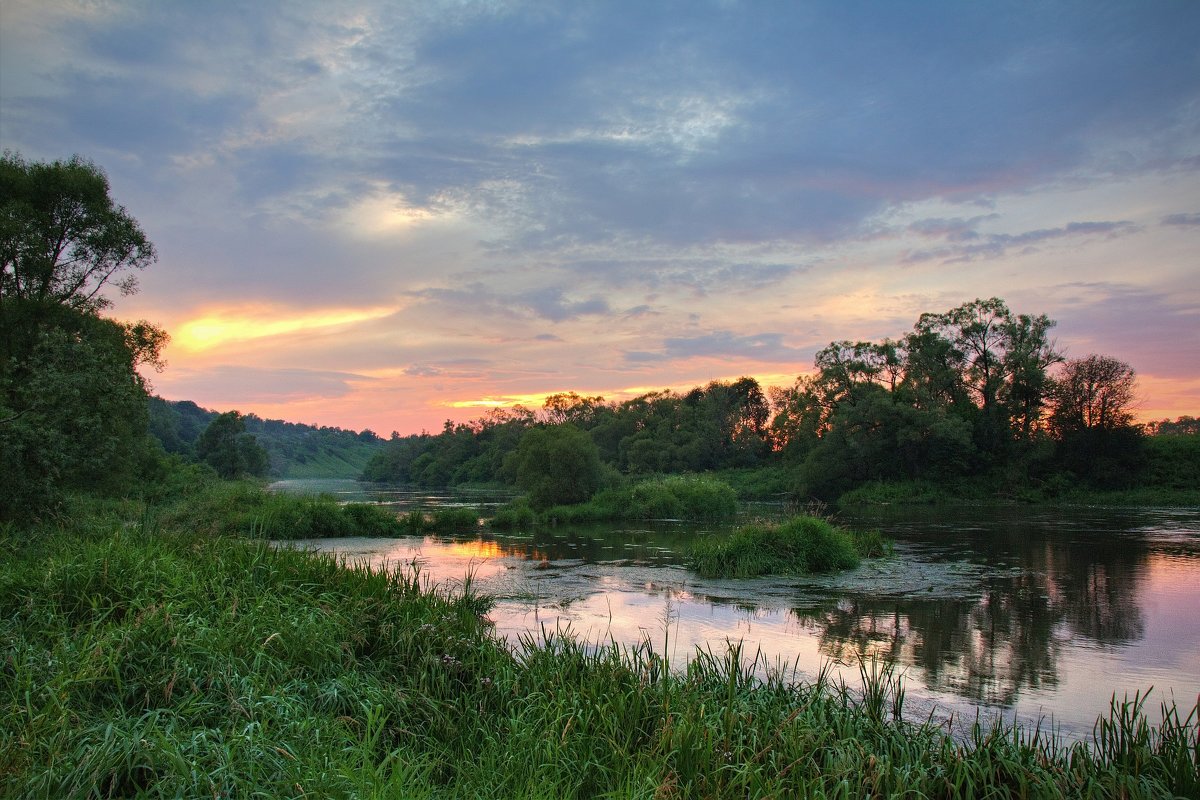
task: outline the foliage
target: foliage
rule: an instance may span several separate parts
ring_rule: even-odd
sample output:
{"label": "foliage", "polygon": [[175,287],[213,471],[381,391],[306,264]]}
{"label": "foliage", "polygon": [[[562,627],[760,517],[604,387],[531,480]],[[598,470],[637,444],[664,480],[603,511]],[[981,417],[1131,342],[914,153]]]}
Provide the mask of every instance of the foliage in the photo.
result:
{"label": "foliage", "polygon": [[778,500],[786,498],[795,492],[796,479],[792,470],[782,463],[750,468],[732,468],[711,473],[709,477],[726,484],[733,488],[738,500]]}
{"label": "foliage", "polygon": [[658,520],[671,519],[704,520],[726,519],[735,515],[738,507],[736,494],[729,485],[708,476],[693,476],[680,475],[646,479],[629,486],[604,489],[588,502],[578,504],[553,506],[539,514],[539,520],[553,524],[630,520]]}
{"label": "foliage", "polygon": [[197,457],[212,468],[223,478],[233,478],[265,475],[268,465],[267,455],[250,434],[245,433],[245,421],[237,410],[217,415],[200,436],[196,444]]}
{"label": "foliage", "polygon": [[860,400],[839,410],[832,418],[829,430],[811,450],[801,468],[801,494],[831,502],[846,491],[867,481],[886,479],[933,479],[961,474],[967,471],[975,453],[970,426],[960,418],[941,408],[923,408],[903,403],[878,386],[862,386],[860,390]]}
{"label": "foliage", "polygon": [[142,269],[155,259],[153,248],[135,221],[109,197],[107,179],[97,167],[78,158],[50,163],[28,162],[8,151],[0,159],[0,463],[6,486],[0,497],[0,520],[49,514],[67,491],[85,488],[108,493],[130,489],[144,468],[157,460],[146,438],[145,381],[137,371],[139,364],[161,369],[159,353],[167,338],[164,332],[145,321],[129,324],[102,318],[98,313],[110,303],[100,292],[109,284],[128,294],[136,287],[129,272]]}
{"label": "foliage", "polygon": [[[770,574],[806,574],[848,569],[858,566],[860,559],[855,536],[824,519],[810,516],[798,516],[780,524],[757,523],[745,526],[726,537],[701,539],[693,547],[689,557],[689,566],[703,577],[744,578]],[[877,538],[859,537],[864,546],[873,553],[882,547]]]}
{"label": "foliage", "polygon": [[1144,431],[1151,436],[1160,436],[1195,435],[1200,434],[1200,419],[1189,415],[1183,415],[1173,421],[1168,419],[1147,423]]}
{"label": "foliage", "polygon": [[526,529],[534,525],[537,519],[536,512],[530,507],[526,498],[521,497],[499,507],[487,521],[491,527],[500,530],[517,530]]}
{"label": "foliage", "polygon": [[480,517],[479,511],[474,508],[459,507],[455,508],[441,508],[435,511],[428,519],[426,529],[440,532],[469,530],[475,528],[479,525]]}
{"label": "foliage", "polygon": [[863,665],[861,686],[834,685],[825,675],[798,684],[735,645],[722,652],[696,651],[685,666],[669,662],[648,647],[595,646],[553,633],[509,649],[480,617],[489,601],[468,591],[452,596],[426,586],[414,566],[387,573],[313,554],[188,533],[133,506],[114,506],[104,515],[68,521],[69,528],[0,532],[0,625],[6,646],[0,689],[0,795],[39,797],[129,796],[520,797],[1012,796],[1195,797],[1200,756],[1195,715],[1167,706],[1161,726],[1148,725],[1142,699],[1115,701],[1090,743],[1065,745],[1037,731],[978,725],[960,741],[935,724],[905,722],[904,686],[888,670]]}
{"label": "foliage", "polygon": [[1054,384],[1055,409],[1050,423],[1061,436],[1084,430],[1112,430],[1131,427],[1133,422],[1131,408],[1135,398],[1136,376],[1132,367],[1114,358],[1093,354],[1081,359],[1076,359],[1066,362]]}
{"label": "foliage", "polygon": [[1147,465],[1143,479],[1144,485],[1167,488],[1200,490],[1200,435],[1163,435],[1148,437],[1144,442],[1147,459]]}
{"label": "foliage", "polygon": [[17,154],[5,150],[0,162],[0,297],[40,307],[60,306],[92,314],[110,304],[100,292],[110,282],[123,294],[131,294],[137,287],[133,274],[119,275],[144,268],[156,259],[154,248],[136,221],[109,196],[109,181],[100,168],[77,156],[63,162],[27,162]]}
{"label": "foliage", "polygon": [[[263,419],[252,413],[241,416],[246,430],[266,452],[269,463],[268,475],[275,478],[357,478],[373,455],[381,450],[383,443],[371,430],[359,432],[334,427],[309,425],[273,419]],[[149,403],[150,432],[167,452],[195,459],[197,442],[205,428],[218,416],[218,412],[206,410],[189,401],[168,401],[152,396]]]}
{"label": "foliage", "polygon": [[580,503],[590,498],[600,486],[603,474],[598,449],[586,433],[569,424],[532,428],[523,434],[514,457],[516,483],[528,493],[530,503],[534,508],[543,509],[554,505]]}
{"label": "foliage", "polygon": [[330,495],[298,495],[265,491],[253,481],[214,481],[183,491],[160,516],[166,526],[212,535],[285,540],[336,537],[398,536],[408,532],[394,514],[379,506],[358,503],[340,504]]}

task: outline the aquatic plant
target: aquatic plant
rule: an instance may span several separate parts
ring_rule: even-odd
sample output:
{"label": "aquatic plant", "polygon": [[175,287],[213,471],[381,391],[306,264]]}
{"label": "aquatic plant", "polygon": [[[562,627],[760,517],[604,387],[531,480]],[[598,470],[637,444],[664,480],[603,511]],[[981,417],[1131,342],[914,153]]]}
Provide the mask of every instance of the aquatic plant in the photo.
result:
{"label": "aquatic plant", "polygon": [[[854,535],[824,519],[808,516],[797,516],[780,524],[756,523],[744,526],[727,536],[697,539],[689,555],[689,566],[704,577],[729,577],[742,578],[768,574],[799,574],[826,572],[857,567],[861,556]],[[882,548],[882,539],[863,535],[860,540],[870,551]]]}
{"label": "aquatic plant", "polygon": [[524,498],[518,498],[499,507],[488,520],[489,525],[499,530],[515,530],[531,527],[536,521],[536,514]]}

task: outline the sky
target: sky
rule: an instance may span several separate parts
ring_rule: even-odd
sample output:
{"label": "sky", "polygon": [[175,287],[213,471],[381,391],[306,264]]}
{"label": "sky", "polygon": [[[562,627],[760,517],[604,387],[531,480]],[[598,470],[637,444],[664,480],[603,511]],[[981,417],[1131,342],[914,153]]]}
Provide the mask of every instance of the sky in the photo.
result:
{"label": "sky", "polygon": [[211,408],[381,433],[431,431],[515,402],[537,408],[548,393],[573,391],[614,399],[750,375],[765,385],[790,384],[828,342],[903,336],[923,312],[941,312],[976,298],[1003,297],[1015,313],[1048,314],[1065,355],[1110,354],[1137,369],[1143,420],[1200,413],[1200,4],[1186,0],[1047,2],[404,2],[4,0],[0,4],[0,145],[34,161],[86,156],[107,171],[114,196],[141,224],[159,253],[134,296],[116,297],[111,314],[156,322],[171,334],[164,372],[149,375],[156,393]]}

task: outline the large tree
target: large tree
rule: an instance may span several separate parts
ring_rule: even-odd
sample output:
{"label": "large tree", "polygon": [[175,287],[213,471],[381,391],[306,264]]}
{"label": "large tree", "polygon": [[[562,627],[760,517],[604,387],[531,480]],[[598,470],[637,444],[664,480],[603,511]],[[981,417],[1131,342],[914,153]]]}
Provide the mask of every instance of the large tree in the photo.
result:
{"label": "large tree", "polygon": [[6,481],[0,502],[0,518],[28,516],[48,507],[64,487],[116,489],[128,484],[146,451],[146,384],[136,368],[143,364],[161,368],[160,353],[167,334],[147,322],[127,324],[99,316],[109,302],[101,290],[110,285],[126,294],[136,289],[132,274],[154,260],[154,249],[134,219],[110,198],[108,180],[97,166],[78,158],[50,163],[28,162],[9,151],[0,156],[0,463]]}
{"label": "large tree", "polygon": [[1054,383],[1055,410],[1052,419],[1055,428],[1061,435],[1080,430],[1094,429],[1109,430],[1131,426],[1133,419],[1132,409],[1136,388],[1136,373],[1128,364],[1107,356],[1093,354],[1083,358],[1066,361]]}
{"label": "large tree", "polygon": [[223,478],[236,478],[246,476],[264,476],[269,468],[268,455],[252,435],[245,432],[245,420],[239,412],[231,411],[217,415],[201,434],[196,443],[196,454],[199,459],[210,466]]}

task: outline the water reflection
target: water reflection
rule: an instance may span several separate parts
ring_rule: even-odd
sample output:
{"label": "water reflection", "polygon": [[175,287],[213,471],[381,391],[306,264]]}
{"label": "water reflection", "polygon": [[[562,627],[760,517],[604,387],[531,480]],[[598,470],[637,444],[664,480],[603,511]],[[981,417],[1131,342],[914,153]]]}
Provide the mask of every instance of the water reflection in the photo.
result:
{"label": "water reflection", "polygon": [[[880,528],[897,542],[896,555],[841,575],[735,581],[703,581],[681,567],[687,548],[697,536],[719,534],[719,526],[661,525],[571,526],[509,535],[482,529],[469,535],[329,544],[339,551],[394,562],[414,557],[426,560],[437,582],[474,572],[479,588],[497,597],[497,629],[512,636],[546,625],[570,624],[582,635],[633,642],[648,635],[664,640],[664,609],[675,615],[672,643],[682,656],[693,645],[721,647],[728,636],[813,675],[828,660],[854,665],[862,657],[877,657],[902,666],[911,690],[941,705],[1008,709],[1029,718],[1052,713],[1057,723],[1086,732],[1112,695],[1155,687],[1174,691],[1179,704],[1190,709],[1200,688],[1200,562],[1200,509],[1167,511],[918,509],[855,514],[844,519],[849,525]],[[424,494],[377,502],[426,504],[499,502],[482,498],[448,498]]]}

